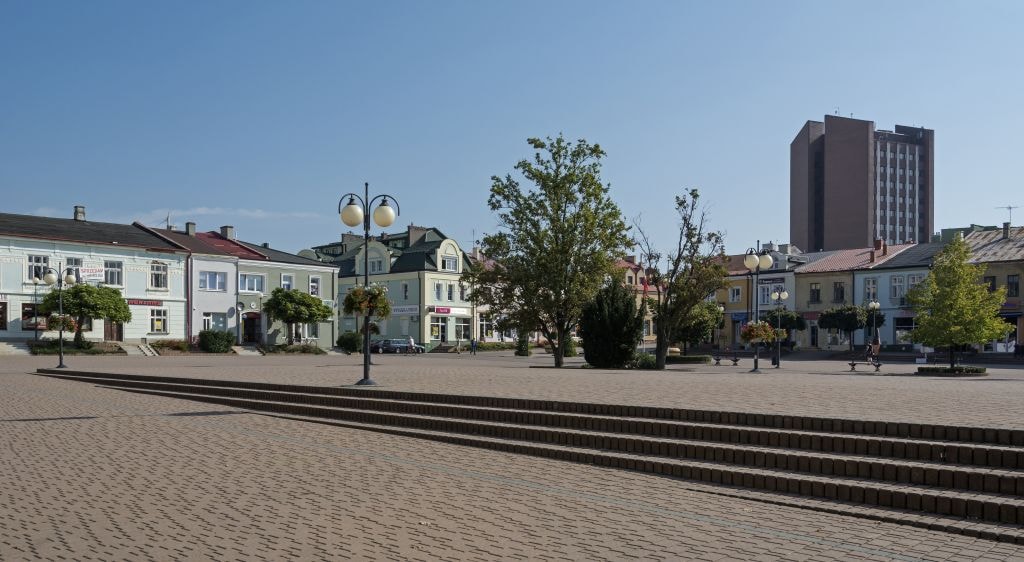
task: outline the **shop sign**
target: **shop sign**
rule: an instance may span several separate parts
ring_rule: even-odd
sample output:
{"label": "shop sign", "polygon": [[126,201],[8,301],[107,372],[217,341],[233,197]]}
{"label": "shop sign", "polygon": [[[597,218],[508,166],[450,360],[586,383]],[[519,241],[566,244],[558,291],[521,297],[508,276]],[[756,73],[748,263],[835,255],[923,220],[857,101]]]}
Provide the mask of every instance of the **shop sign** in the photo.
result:
{"label": "shop sign", "polygon": [[137,299],[126,299],[128,305],[147,306],[162,306],[163,302],[159,300]]}
{"label": "shop sign", "polygon": [[448,307],[434,307],[434,312],[438,314],[450,314],[452,308]]}
{"label": "shop sign", "polygon": [[399,305],[397,306],[391,306],[391,313],[394,315],[404,316],[405,315],[415,315],[419,313],[419,305]]}
{"label": "shop sign", "polygon": [[79,276],[82,281],[95,281],[100,282],[104,281],[104,267],[87,267],[83,266],[78,268],[78,272]]}

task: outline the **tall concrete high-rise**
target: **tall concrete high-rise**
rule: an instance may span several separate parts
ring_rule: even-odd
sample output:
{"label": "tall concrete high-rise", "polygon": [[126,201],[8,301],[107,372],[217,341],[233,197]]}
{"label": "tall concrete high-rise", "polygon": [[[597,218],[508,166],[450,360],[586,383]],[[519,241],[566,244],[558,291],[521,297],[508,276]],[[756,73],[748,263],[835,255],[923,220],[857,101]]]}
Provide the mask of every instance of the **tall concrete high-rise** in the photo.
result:
{"label": "tall concrete high-rise", "polygon": [[790,145],[790,242],[806,251],[870,247],[876,238],[892,244],[929,241],[934,225],[934,130],[896,125],[894,131],[876,130],[873,121],[826,115],[823,122],[807,121]]}

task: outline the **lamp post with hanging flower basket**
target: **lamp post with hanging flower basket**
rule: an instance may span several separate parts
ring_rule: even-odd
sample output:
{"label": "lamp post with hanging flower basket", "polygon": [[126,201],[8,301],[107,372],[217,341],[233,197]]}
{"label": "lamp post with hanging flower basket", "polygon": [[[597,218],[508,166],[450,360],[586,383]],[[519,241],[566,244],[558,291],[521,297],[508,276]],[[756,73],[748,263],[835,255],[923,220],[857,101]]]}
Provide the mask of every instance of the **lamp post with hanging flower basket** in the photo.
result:
{"label": "lamp post with hanging flower basket", "polygon": [[746,324],[742,327],[740,335],[742,340],[746,342],[753,343],[755,347],[755,368],[750,372],[759,373],[760,371],[757,367],[758,347],[761,342],[769,343],[775,341],[777,337],[776,329],[769,323],[764,321],[754,321]]}

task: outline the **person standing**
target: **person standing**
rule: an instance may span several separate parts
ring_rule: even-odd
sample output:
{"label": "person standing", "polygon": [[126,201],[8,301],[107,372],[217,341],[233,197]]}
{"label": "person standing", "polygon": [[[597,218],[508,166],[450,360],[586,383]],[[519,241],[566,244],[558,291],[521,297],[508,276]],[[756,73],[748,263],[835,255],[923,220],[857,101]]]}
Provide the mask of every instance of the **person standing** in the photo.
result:
{"label": "person standing", "polygon": [[417,352],[413,338],[410,334],[408,337],[407,346],[407,354],[413,354],[417,353]]}
{"label": "person standing", "polygon": [[471,338],[470,347],[470,351],[471,355],[476,355],[477,353],[477,349],[478,343],[476,339],[475,338]]}

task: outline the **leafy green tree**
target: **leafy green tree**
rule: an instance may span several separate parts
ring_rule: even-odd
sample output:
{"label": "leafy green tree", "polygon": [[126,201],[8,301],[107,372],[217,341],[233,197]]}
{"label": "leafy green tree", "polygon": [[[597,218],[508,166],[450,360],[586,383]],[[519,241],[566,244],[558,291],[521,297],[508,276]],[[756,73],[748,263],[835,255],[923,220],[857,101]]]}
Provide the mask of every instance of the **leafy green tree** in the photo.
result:
{"label": "leafy green tree", "polygon": [[867,313],[864,308],[852,305],[848,305],[842,307],[832,308],[821,313],[818,320],[819,328],[827,330],[836,329],[847,333],[849,341],[849,348],[852,353],[853,349],[853,332],[862,328],[866,325]]}
{"label": "leafy green tree", "polygon": [[613,282],[599,291],[594,300],[584,308],[580,319],[579,334],[583,340],[584,356],[587,363],[597,368],[622,368],[633,360],[642,335],[643,307],[637,307],[635,294],[618,282]]}
{"label": "leafy green tree", "polygon": [[1007,295],[1005,286],[991,292],[982,278],[986,268],[983,264],[970,265],[970,250],[961,237],[957,237],[934,257],[932,269],[924,281],[908,292],[907,298],[916,314],[916,327],[911,333],[912,340],[932,347],[949,346],[950,368],[955,367],[955,347],[981,342],[1003,337],[1013,329],[997,315]]}
{"label": "leafy green tree", "polygon": [[672,340],[683,345],[682,355],[687,355],[687,345],[693,345],[710,339],[715,330],[720,326],[724,315],[718,308],[718,303],[704,300],[697,304],[685,318],[682,324],[675,330]]}
{"label": "leafy green tree", "polygon": [[764,318],[770,325],[787,331],[792,330],[796,330],[801,331],[807,329],[807,322],[802,316],[793,311],[785,309],[773,309],[764,314]]}
{"label": "leafy green tree", "polygon": [[277,288],[273,290],[270,297],[263,305],[263,310],[269,315],[282,321],[287,325],[288,339],[288,344],[293,345],[295,338],[295,329],[296,324],[318,323],[330,319],[333,313],[331,308],[324,304],[320,298],[292,289]]}
{"label": "leafy green tree", "polygon": [[491,259],[486,266],[479,264],[464,274],[463,280],[472,286],[471,299],[479,306],[486,305],[496,314],[509,318],[521,333],[539,330],[552,345],[555,367],[562,367],[566,346],[586,304],[592,300],[609,276],[614,275],[616,258],[632,243],[619,209],[609,196],[609,187],[600,181],[601,159],[606,153],[598,146],[581,139],[574,143],[560,135],[554,139],[531,138],[527,141],[535,151],[533,158],[520,160],[514,168],[531,187],[525,188],[510,174],[503,177],[493,176],[488,205],[498,216],[499,232],[484,236],[480,250]]}
{"label": "leafy green tree", "polygon": [[[699,207],[699,191],[692,189],[685,194],[676,197],[675,206],[680,218],[678,239],[673,250],[663,255],[635,221],[644,262],[650,264],[646,271],[648,285],[654,294],[648,300],[648,307],[652,312],[656,337],[655,355],[657,369],[665,369],[668,348],[686,326],[700,327],[701,309],[696,306],[724,285],[727,274],[725,267],[724,238],[720,232],[708,230],[708,219],[706,211]],[[660,268],[664,256],[668,264],[663,272]]]}
{"label": "leafy green tree", "polygon": [[[79,283],[63,290],[63,310],[65,314],[75,319],[75,333],[74,340],[77,346],[81,347],[84,343],[82,328],[87,319],[103,319],[104,321],[122,323],[130,322],[132,318],[130,308],[119,290],[111,287],[100,287]],[[59,307],[58,296],[58,291],[54,290],[46,295],[40,304],[40,310],[47,314],[58,311]]]}

